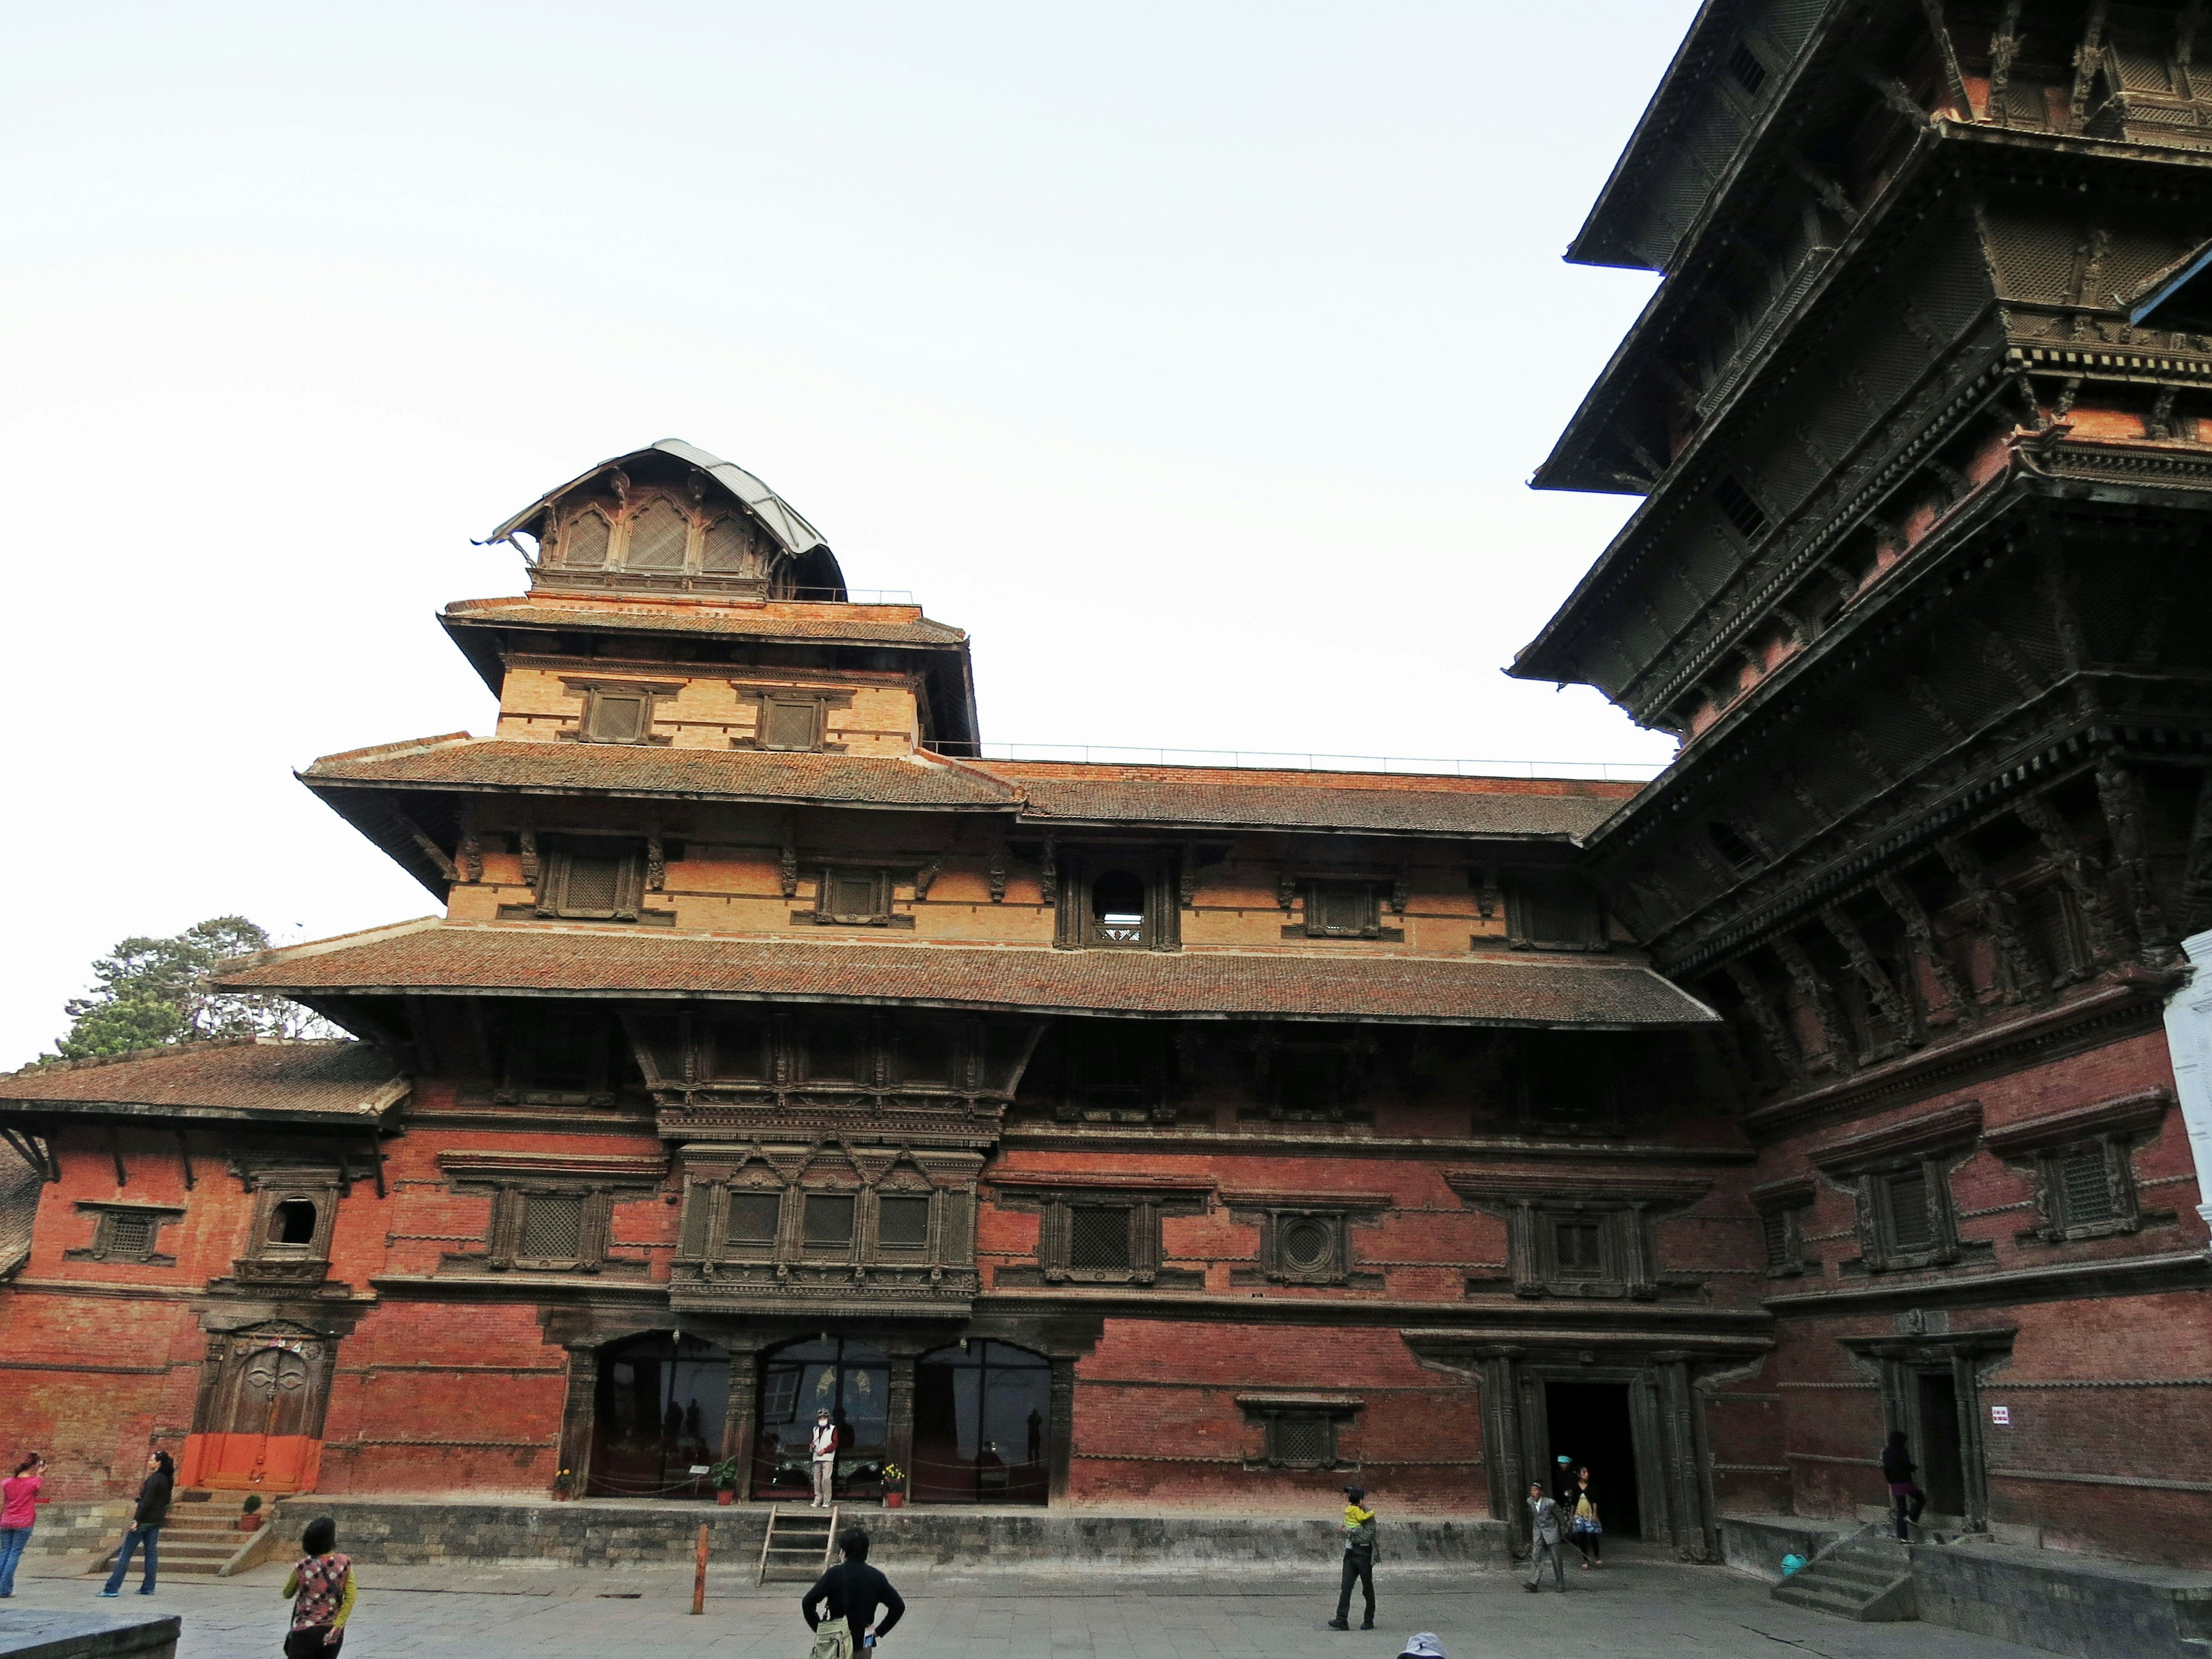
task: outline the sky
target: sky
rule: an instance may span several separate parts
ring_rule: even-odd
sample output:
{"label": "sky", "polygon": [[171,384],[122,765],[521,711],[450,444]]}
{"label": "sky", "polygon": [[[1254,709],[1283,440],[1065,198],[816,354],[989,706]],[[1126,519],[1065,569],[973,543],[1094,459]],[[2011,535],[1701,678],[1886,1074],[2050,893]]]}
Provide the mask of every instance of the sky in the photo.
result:
{"label": "sky", "polygon": [[1402,3],[569,5],[85,4],[12,12],[13,78],[0,110],[0,480],[12,518],[6,657],[16,686],[4,853],[18,884],[0,975],[0,1068],[51,1046],[94,959],[119,939],[243,913],[281,939],[319,937],[426,913],[434,903],[290,775],[320,753],[490,725],[494,703],[433,621],[447,600],[521,591],[518,556],[471,539],[598,460],[676,435],[754,471],[823,531],[856,589],[903,590],[971,635],[986,740],[1593,763],[1661,762],[1671,748],[1583,689],[1520,684],[1501,673],[1626,518],[1627,499],[1530,492],[1525,482],[1653,286],[1647,274],[1570,267],[1560,259],[1691,18],[1695,0]]}

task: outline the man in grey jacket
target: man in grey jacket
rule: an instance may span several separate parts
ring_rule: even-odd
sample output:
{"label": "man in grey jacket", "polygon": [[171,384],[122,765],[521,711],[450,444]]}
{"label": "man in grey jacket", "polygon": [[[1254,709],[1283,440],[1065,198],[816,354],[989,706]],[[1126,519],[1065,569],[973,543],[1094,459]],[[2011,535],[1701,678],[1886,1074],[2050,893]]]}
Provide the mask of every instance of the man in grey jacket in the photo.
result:
{"label": "man in grey jacket", "polygon": [[1546,1493],[1540,1482],[1530,1483],[1528,1501],[1532,1517],[1532,1576],[1524,1587],[1530,1593],[1539,1591],[1543,1562],[1548,1553],[1558,1589],[1564,1593],[1565,1584],[1562,1557],[1563,1534],[1558,1503]]}

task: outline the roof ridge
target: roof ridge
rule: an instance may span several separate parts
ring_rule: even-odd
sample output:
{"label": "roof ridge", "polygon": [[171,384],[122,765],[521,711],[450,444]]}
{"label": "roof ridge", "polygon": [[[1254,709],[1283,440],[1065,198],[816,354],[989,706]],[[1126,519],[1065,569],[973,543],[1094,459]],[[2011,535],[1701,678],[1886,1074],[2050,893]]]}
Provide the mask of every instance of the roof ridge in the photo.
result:
{"label": "roof ridge", "polygon": [[387,758],[406,754],[426,752],[461,743],[490,741],[465,731],[401,740],[317,757],[304,771],[295,773],[295,776],[306,776],[325,764],[376,758]]}
{"label": "roof ridge", "polygon": [[445,919],[438,915],[426,916],[223,959],[216,963],[210,978],[220,985],[222,974],[291,961],[307,959],[337,950],[380,942],[445,925]]}

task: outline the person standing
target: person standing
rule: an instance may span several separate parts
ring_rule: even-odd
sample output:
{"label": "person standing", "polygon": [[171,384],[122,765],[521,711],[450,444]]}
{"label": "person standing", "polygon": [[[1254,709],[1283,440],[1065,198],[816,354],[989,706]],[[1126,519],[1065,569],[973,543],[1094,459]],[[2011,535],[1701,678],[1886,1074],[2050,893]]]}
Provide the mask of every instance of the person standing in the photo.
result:
{"label": "person standing", "polygon": [[[843,1559],[826,1571],[801,1599],[802,1617],[816,1635],[812,1659],[850,1659],[890,1633],[905,1612],[903,1601],[881,1571],[866,1564],[871,1539],[864,1530],[853,1527],[838,1539]],[[876,1621],[878,1607],[885,1611],[879,1623]],[[823,1628],[835,1620],[835,1628]]]}
{"label": "person standing", "polygon": [[1913,1478],[1917,1468],[1910,1455],[1906,1435],[1901,1431],[1892,1431],[1881,1455],[1882,1473],[1894,1507],[1896,1535],[1900,1541],[1910,1541],[1911,1527],[1917,1524],[1926,1505],[1926,1493]]}
{"label": "person standing", "polygon": [[1343,1489],[1346,1501],[1342,1516],[1345,1543],[1338,1607],[1327,1627],[1339,1631],[1349,1630],[1348,1616],[1353,1588],[1356,1583],[1364,1593],[1364,1612],[1361,1630],[1373,1629],[1376,1602],[1371,1571],[1376,1556],[1376,1515],[1364,1506],[1365,1490],[1358,1486],[1349,1486]]}
{"label": "person standing", "polygon": [[1541,1482],[1530,1482],[1528,1500],[1532,1519],[1532,1575],[1524,1588],[1533,1594],[1540,1589],[1543,1563],[1548,1555],[1558,1589],[1564,1593],[1565,1583],[1559,1509],[1557,1500],[1546,1494]]}
{"label": "person standing", "polygon": [[13,1476],[0,1483],[0,1598],[12,1597],[18,1564],[35,1522],[35,1504],[46,1500],[40,1497],[46,1462],[33,1451],[22,1461]]}
{"label": "person standing", "polygon": [[810,1468],[812,1487],[811,1508],[830,1507],[833,1502],[835,1469],[839,1436],[828,1407],[819,1408],[810,1437]]}
{"label": "person standing", "polygon": [[326,1516],[311,1521],[303,1530],[301,1543],[302,1553],[280,1592],[294,1600],[292,1620],[283,1646],[284,1659],[336,1659],[343,1645],[344,1628],[356,1602],[356,1583],[349,1557],[335,1552],[336,1533],[334,1520]]}
{"label": "person standing", "polygon": [[1577,1468],[1575,1484],[1570,1488],[1565,1507],[1567,1512],[1569,1538],[1582,1556],[1581,1569],[1602,1568],[1601,1552],[1602,1528],[1590,1482],[1590,1472],[1586,1465]]}
{"label": "person standing", "polygon": [[167,1452],[156,1450],[150,1455],[148,1464],[149,1473],[139,1492],[132,1527],[125,1533],[113,1569],[99,1596],[110,1599],[118,1596],[134,1553],[143,1546],[144,1566],[140,1595],[155,1594],[158,1533],[164,1523],[173,1491],[173,1462]]}

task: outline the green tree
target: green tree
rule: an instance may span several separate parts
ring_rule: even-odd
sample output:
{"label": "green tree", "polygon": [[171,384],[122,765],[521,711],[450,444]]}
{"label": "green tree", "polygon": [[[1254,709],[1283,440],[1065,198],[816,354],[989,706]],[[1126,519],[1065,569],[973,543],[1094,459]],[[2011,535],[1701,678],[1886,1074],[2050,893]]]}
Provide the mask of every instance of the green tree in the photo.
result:
{"label": "green tree", "polygon": [[333,1029],[300,1006],[270,995],[228,993],[210,988],[206,980],[216,963],[225,958],[270,948],[266,930],[243,916],[223,916],[204,921],[173,937],[128,937],[93,964],[94,990],[64,1005],[72,1026],[43,1061],[81,1059],[198,1038],[295,1037],[337,1035]]}

